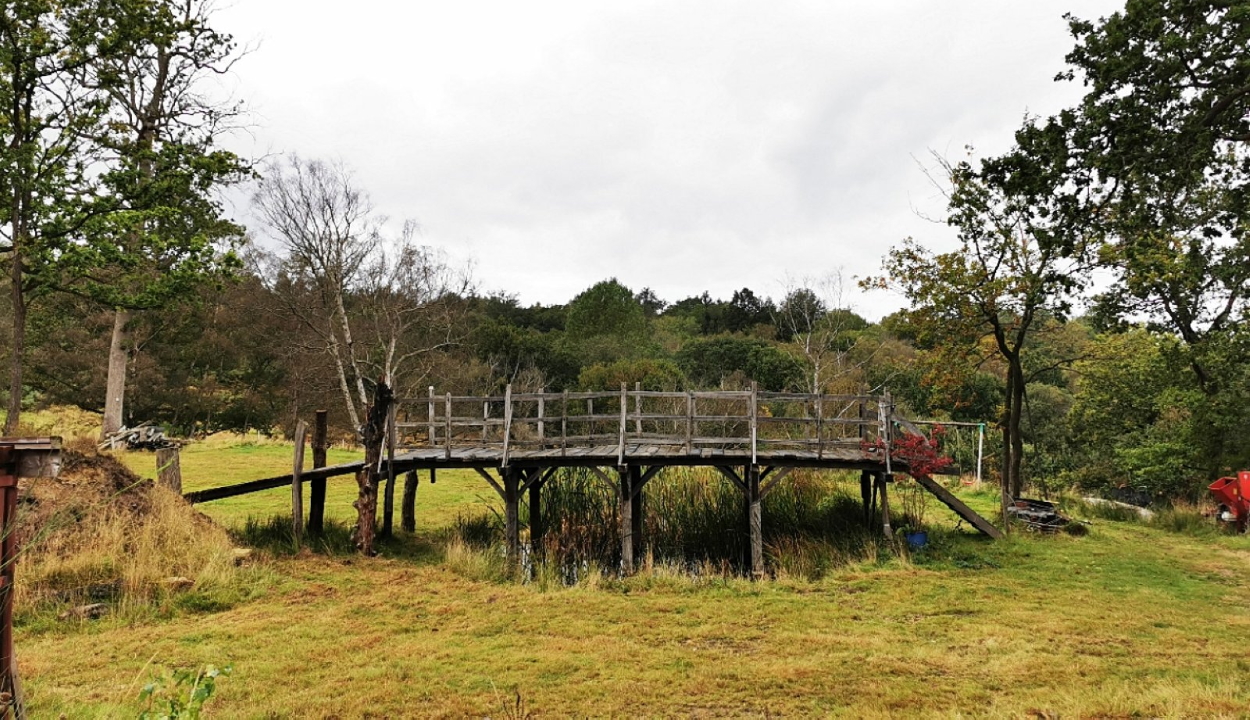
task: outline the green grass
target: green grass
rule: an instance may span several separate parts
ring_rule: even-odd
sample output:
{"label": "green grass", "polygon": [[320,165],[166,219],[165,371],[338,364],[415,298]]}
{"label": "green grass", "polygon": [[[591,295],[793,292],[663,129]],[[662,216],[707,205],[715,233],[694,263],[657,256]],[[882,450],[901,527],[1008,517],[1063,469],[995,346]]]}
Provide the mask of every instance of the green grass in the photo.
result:
{"label": "green grass", "polygon": [[[921,552],[861,559],[832,569],[816,581],[788,574],[761,583],[713,573],[694,578],[659,564],[625,581],[595,574],[576,585],[501,582],[492,570],[493,555],[447,542],[458,514],[480,515],[496,497],[482,479],[467,473],[446,473],[433,488],[423,480],[418,498],[418,534],[400,537],[378,558],[303,553],[270,559],[275,585],[263,596],[215,613],[208,608],[146,623],[97,622],[17,634],[17,648],[33,716],[104,717],[135,715],[139,690],[155,667],[233,666],[233,675],[220,680],[206,711],[210,717],[508,717],[520,692],[526,710],[540,717],[591,716],[1087,716],[1244,717],[1250,702],[1246,651],[1250,636],[1250,539],[1093,517],[1087,536],[1017,534],[995,543],[955,529],[955,517],[935,502],[929,511],[933,542]],[[276,474],[289,463],[289,446],[184,448],[184,480],[188,489]],[[203,505],[204,511],[238,532],[265,532],[265,517],[289,512],[286,490]],[[354,483],[347,477],[330,483],[330,516],[350,520]],[[998,503],[993,493],[964,493],[965,500],[992,518]],[[151,463],[151,455],[131,455],[132,468]]]}
{"label": "green grass", "polygon": [[[291,473],[293,453],[291,444],[260,440],[237,443],[210,439],[206,442],[189,444],[181,449],[180,460],[184,491],[191,491]],[[436,484],[430,486],[428,473],[421,473],[418,494],[418,523],[427,527],[449,527],[459,513],[479,511],[498,504],[498,495],[475,472],[462,470],[438,472]],[[284,487],[201,504],[197,508],[227,528],[240,532],[249,521],[266,521],[275,515],[291,517],[290,489]],[[355,524],[356,512],[352,505],[358,494],[354,476],[347,475],[327,480],[326,519]],[[155,452],[127,451],[118,454],[129,468],[143,477],[156,478]],[[359,460],[362,455],[357,449],[330,448],[327,463],[335,464]],[[402,495],[402,478],[397,478],[396,507]],[[310,492],[305,484],[304,499],[306,513]],[[306,453],[305,468],[311,468],[311,455]]]}

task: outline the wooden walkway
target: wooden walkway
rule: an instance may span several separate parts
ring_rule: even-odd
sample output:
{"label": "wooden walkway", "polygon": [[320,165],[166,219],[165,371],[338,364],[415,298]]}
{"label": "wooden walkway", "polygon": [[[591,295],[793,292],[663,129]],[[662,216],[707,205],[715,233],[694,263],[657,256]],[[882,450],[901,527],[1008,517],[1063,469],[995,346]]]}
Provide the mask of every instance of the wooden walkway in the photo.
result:
{"label": "wooden walkway", "polygon": [[[870,497],[880,497],[882,530],[890,532],[887,487],[895,472],[908,472],[905,461],[891,456],[892,433],[915,431],[912,424],[895,416],[890,395],[818,395],[748,391],[716,392],[655,392],[623,388],[618,392],[574,393],[505,393],[499,396],[437,395],[431,387],[426,397],[397,399],[391,407],[385,454],[378,469],[386,480],[385,517],[392,516],[395,478],[407,472],[473,468],[498,492],[505,504],[505,533],[510,557],[519,555],[519,502],[528,493],[533,543],[541,537],[541,488],[559,468],[586,467],[611,487],[618,496],[623,569],[633,569],[635,540],[640,535],[643,486],[666,466],[705,466],[715,468],[743,492],[751,539],[750,565],[754,573],[763,573],[761,500],[795,468],[859,470],[866,513]],[[204,502],[293,484],[293,475],[286,475],[185,494],[190,502]],[[918,476],[921,485],[985,535],[1001,537],[999,530],[931,479]],[[363,461],[301,472],[300,483],[357,473],[365,469]]]}

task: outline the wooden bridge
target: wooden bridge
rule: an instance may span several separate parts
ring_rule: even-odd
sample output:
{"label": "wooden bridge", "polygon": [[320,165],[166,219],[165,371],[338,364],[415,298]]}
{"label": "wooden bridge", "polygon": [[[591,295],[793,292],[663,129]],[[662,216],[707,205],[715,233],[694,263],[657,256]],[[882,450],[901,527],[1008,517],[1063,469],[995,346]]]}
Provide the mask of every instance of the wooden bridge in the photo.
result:
{"label": "wooden bridge", "polygon": [[[828,395],[748,391],[660,392],[622,387],[619,392],[512,393],[511,387],[499,396],[439,395],[431,387],[426,397],[396,399],[390,406],[384,452],[376,469],[386,480],[382,523],[389,529],[393,512],[396,475],[427,469],[433,479],[439,469],[464,468],[476,470],[503,499],[508,556],[515,560],[520,552],[519,503],[528,494],[531,542],[538,543],[542,534],[541,489],[559,468],[583,467],[611,487],[619,502],[620,540],[623,571],[632,571],[636,541],[641,536],[643,487],[665,466],[712,466],[742,491],[750,538],[750,567],[755,574],[763,573],[761,501],[796,468],[861,471],[861,491],[867,516],[873,496],[880,499],[882,530],[890,532],[887,487],[896,471],[910,472],[904,459],[891,456],[892,433],[920,431],[895,414],[890,395]],[[301,482],[313,481],[312,516],[319,516],[326,478],[361,472],[367,465],[362,461],[185,494],[191,502],[202,502],[291,484],[298,494]],[[916,474],[918,483],[984,534],[1000,538],[1000,531],[931,478]],[[404,500],[406,517],[412,500],[406,487]]]}

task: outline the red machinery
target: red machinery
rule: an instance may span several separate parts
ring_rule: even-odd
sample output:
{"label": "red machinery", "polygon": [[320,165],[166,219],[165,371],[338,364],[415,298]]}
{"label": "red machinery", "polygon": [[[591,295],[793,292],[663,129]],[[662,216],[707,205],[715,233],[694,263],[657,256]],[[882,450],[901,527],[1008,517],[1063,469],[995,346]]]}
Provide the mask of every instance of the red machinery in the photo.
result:
{"label": "red machinery", "polygon": [[1234,524],[1237,529],[1244,532],[1250,519],[1250,471],[1239,471],[1236,477],[1227,477],[1221,478],[1208,487],[1218,504],[1216,520]]}

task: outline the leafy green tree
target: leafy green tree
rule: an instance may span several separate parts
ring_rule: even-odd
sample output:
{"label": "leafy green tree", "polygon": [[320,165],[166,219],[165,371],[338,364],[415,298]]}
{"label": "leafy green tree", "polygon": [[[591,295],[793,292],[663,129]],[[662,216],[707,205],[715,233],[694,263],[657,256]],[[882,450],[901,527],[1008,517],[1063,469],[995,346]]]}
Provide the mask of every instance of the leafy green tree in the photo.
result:
{"label": "leafy green tree", "polygon": [[84,219],[90,215],[93,181],[90,170],[95,150],[89,140],[99,128],[104,106],[101,93],[77,82],[78,73],[94,54],[112,51],[114,28],[93,0],[10,0],[0,4],[0,229],[0,251],[7,265],[11,311],[8,410],[4,432],[12,435],[20,419],[28,307],[32,299],[56,284],[50,276],[61,253],[69,247]]}
{"label": "leafy green tree", "polygon": [[631,290],[616,280],[610,279],[598,283],[579,294],[568,305],[566,325],[566,341],[577,347],[587,363],[607,362],[644,355],[648,338],[648,323],[645,311]]}
{"label": "leafy green tree", "polygon": [[727,335],[702,338],[685,345],[677,354],[677,363],[688,378],[698,387],[720,387],[736,374],[755,381],[765,390],[778,391],[794,387],[802,382],[803,367],[790,355],[774,345],[761,339]]}
{"label": "leafy green tree", "polygon": [[79,83],[101,90],[108,101],[105,122],[97,141],[103,149],[105,167],[100,184],[107,197],[107,211],[83,229],[87,242],[73,245],[60,260],[66,287],[115,309],[108,361],[108,379],[102,433],[112,433],[122,426],[128,349],[126,330],[133,311],[153,309],[191,295],[196,284],[225,277],[239,266],[233,251],[242,242],[243,228],[227,219],[216,194],[222,187],[246,179],[250,169],[235,155],[214,146],[226,123],[239,109],[205,94],[200,87],[208,77],[228,71],[237,57],[233,39],[212,29],[208,0],[131,0],[104,3],[118,38],[111,52],[95,54],[83,67]]}
{"label": "leafy green tree", "polygon": [[685,384],[685,378],[678,366],[669,361],[646,358],[632,360],[621,360],[610,363],[600,363],[584,368],[579,375],[578,385],[581,390],[592,391],[618,390],[624,383],[631,391],[638,383],[644,391],[673,391],[681,389]]}
{"label": "leafy green tree", "polygon": [[959,232],[959,249],[936,255],[911,239],[890,251],[883,264],[887,277],[868,281],[868,285],[896,287],[913,303],[907,316],[923,341],[946,346],[951,353],[978,346],[982,338],[990,339],[1004,366],[1005,395],[1002,415],[1004,492],[1019,496],[1023,489],[1023,416],[1027,382],[1024,353],[1039,322],[1046,317],[1063,317],[1068,311],[1084,269],[1081,257],[1069,258],[1052,223],[1053,208],[1046,206],[1042,189],[1050,178],[1026,157],[1012,154],[982,162],[980,170],[967,163],[942,163],[950,182],[948,223]]}
{"label": "leafy green tree", "polygon": [[[1116,282],[1099,300],[1098,316],[1123,320],[1148,319],[1153,327],[1176,334],[1182,340],[1186,363],[1209,406],[1223,406],[1211,416],[1212,423],[1237,412],[1226,400],[1238,393],[1239,371],[1250,356],[1236,355],[1250,310],[1250,41],[1250,4],[1239,0],[1130,0],[1123,10],[1095,23],[1068,16],[1076,45],[1067,58],[1070,68],[1059,77],[1083,82],[1087,92],[1079,104],[1044,123],[1029,123],[1016,135],[1024,151],[1053,168],[1062,177],[1059,216],[1072,232],[1101,239],[1101,264],[1114,271]],[[1204,435],[1210,476],[1236,451],[1228,434],[1213,426]]]}

